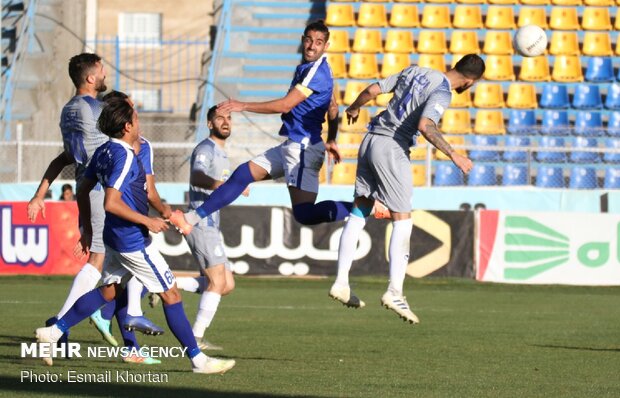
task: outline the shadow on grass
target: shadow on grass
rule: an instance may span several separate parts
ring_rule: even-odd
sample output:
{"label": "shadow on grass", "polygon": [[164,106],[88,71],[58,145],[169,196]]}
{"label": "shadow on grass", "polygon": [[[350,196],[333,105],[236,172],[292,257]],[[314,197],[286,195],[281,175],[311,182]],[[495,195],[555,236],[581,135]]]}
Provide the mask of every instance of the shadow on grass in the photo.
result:
{"label": "shadow on grass", "polygon": [[606,352],[620,352],[620,348],[608,348],[586,347],[567,346],[557,345],[543,345],[535,344],[531,346],[542,348],[551,348],[569,350],[593,351]]}

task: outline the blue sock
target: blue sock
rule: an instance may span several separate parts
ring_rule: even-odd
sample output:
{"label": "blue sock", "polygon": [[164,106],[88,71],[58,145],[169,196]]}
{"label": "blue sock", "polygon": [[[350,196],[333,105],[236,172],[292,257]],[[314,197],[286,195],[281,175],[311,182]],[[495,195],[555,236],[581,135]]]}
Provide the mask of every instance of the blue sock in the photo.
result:
{"label": "blue sock", "polygon": [[245,189],[248,185],[254,181],[249,168],[249,164],[247,162],[237,167],[237,168],[224,184],[218,187],[202,205],[196,209],[197,214],[202,218],[204,218],[216,211],[226,206],[234,201]]}
{"label": "blue sock", "polygon": [[196,339],[193,334],[191,326],[185,314],[182,301],[175,304],[169,305],[164,304],[163,307],[167,323],[170,329],[183,347],[187,348],[187,354],[190,359],[197,355],[201,352],[197,345]]}
{"label": "blue sock", "polygon": [[101,308],[101,314],[102,318],[107,320],[111,320],[115,313],[116,309],[116,304],[117,300],[111,300],[110,302],[105,305]]}
{"label": "blue sock", "polygon": [[89,316],[98,309],[107,303],[99,289],[94,289],[80,297],[67,312],[62,318],[58,320],[57,325],[61,331],[65,332],[70,328]]}
{"label": "blue sock", "polygon": [[127,315],[127,306],[128,302],[127,289],[116,299],[116,310],[114,314],[116,318],[121,334],[123,338],[124,346],[129,347],[135,347],[139,349],[140,347],[139,343],[138,343],[134,332],[125,330],[124,325],[125,319]]}
{"label": "blue sock", "polygon": [[353,204],[352,202],[344,202],[327,200],[315,204],[311,203],[302,203],[293,206],[293,213],[296,220],[303,225],[314,225],[325,222],[332,222],[342,220],[350,214]]}

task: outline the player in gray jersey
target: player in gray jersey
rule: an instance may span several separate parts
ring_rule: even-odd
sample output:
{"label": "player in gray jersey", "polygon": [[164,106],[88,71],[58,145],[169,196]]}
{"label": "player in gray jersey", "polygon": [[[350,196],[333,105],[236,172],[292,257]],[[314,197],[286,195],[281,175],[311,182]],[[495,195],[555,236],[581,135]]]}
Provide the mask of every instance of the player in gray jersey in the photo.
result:
{"label": "player in gray jersey", "polygon": [[359,236],[365,225],[365,219],[370,214],[374,200],[380,201],[390,210],[393,228],[389,246],[390,279],[388,288],[381,301],[385,307],[394,311],[404,320],[414,324],[420,321],[410,309],[402,290],[409,257],[409,246],[412,224],[410,219],[412,188],[412,178],[408,148],[416,144],[416,138],[420,133],[434,146],[449,157],[465,174],[473,168],[470,159],[457,153],[443,138],[437,126],[445,110],[451,103],[451,89],[461,93],[469,88],[484,75],[485,63],[478,55],[470,54],[458,61],[454,68],[444,74],[432,69],[415,66],[410,66],[399,73],[372,84],[363,91],[346,111],[349,122],[354,122],[357,118],[361,107],[381,93],[395,93],[386,109],[374,118],[368,125],[368,131],[361,144],[358,156],[353,209],[341,235],[339,250],[337,278],[329,293],[331,297],[350,307],[363,307],[364,303],[351,292],[348,278]]}

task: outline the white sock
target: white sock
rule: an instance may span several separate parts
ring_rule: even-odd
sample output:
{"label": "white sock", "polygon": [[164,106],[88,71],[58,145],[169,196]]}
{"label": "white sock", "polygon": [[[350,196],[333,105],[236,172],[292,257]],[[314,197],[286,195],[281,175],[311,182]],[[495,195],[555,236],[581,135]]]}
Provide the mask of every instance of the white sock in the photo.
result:
{"label": "white sock", "polygon": [[200,352],[199,354],[190,359],[194,368],[198,369],[202,368],[205,364],[207,360],[207,356],[204,353]]}
{"label": "white sock", "polygon": [[186,213],[184,213],[184,217],[187,222],[192,225],[198,224],[202,219],[199,214],[195,211],[193,210]]}
{"label": "white sock", "polygon": [[343,230],[340,240],[338,254],[338,270],[335,284],[345,286],[349,286],[349,272],[352,265],[360,233],[364,228],[367,219],[351,214],[343,229]]}
{"label": "white sock", "polygon": [[201,339],[204,335],[205,329],[209,327],[215,315],[221,299],[221,295],[214,292],[206,292],[202,294],[199,305],[199,309],[192,329],[194,335],[197,339]]}
{"label": "white sock", "polygon": [[56,342],[61,338],[64,333],[60,330],[56,324],[55,324],[51,326],[51,331],[50,335],[54,342]]}
{"label": "white sock", "polygon": [[135,277],[131,277],[127,283],[126,289],[127,289],[128,298],[127,315],[132,316],[142,316],[143,314],[141,307],[141,296],[144,285]]}
{"label": "white sock", "polygon": [[195,278],[189,277],[180,277],[176,279],[177,288],[186,291],[194,293],[202,293],[206,289],[205,282],[206,277],[200,276]]}
{"label": "white sock", "polygon": [[91,263],[86,263],[76,275],[74,279],[68,295],[66,301],[57,315],[58,319],[62,318],[66,313],[81,296],[95,288],[101,277],[101,273]]}
{"label": "white sock", "polygon": [[409,260],[410,242],[412,227],[412,223],[411,219],[392,221],[393,229],[390,241],[389,248],[390,281],[388,289],[393,295],[403,296],[403,285]]}

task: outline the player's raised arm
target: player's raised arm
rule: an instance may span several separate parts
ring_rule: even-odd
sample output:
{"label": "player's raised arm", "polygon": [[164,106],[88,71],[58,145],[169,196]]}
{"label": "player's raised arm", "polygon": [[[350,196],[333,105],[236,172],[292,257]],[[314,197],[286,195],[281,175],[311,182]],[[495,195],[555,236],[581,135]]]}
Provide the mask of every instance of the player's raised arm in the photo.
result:
{"label": "player's raised arm", "polygon": [[374,83],[367,87],[360,93],[356,99],[345,111],[347,115],[347,120],[349,124],[355,123],[359,115],[359,109],[363,106],[368,102],[376,98],[382,92],[378,83]]}
{"label": "player's raised arm", "polygon": [[50,162],[34,195],[27,206],[28,218],[33,223],[40,211],[45,220],[45,209],[44,198],[51,185],[65,167],[73,163],[74,161],[72,157],[65,151],[64,151]]}
{"label": "player's raised arm", "polygon": [[264,114],[273,114],[288,113],[293,108],[306,99],[309,94],[302,88],[296,86],[289,91],[286,96],[276,100],[261,102],[243,102],[231,99],[218,104],[218,110],[224,113],[229,112],[242,112],[246,111]]}

